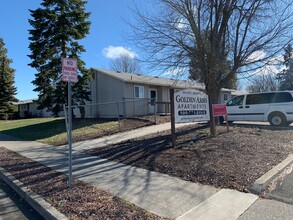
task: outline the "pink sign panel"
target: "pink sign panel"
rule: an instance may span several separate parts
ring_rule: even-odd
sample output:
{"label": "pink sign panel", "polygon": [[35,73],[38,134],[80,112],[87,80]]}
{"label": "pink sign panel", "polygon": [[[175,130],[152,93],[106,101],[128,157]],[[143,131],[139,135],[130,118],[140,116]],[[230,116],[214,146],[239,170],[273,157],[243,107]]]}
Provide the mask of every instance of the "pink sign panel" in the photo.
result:
{"label": "pink sign panel", "polygon": [[227,109],[225,104],[213,104],[212,107],[212,112],[213,116],[223,116],[227,115]]}
{"label": "pink sign panel", "polygon": [[62,58],[62,81],[67,82],[72,82],[76,83],[78,80],[77,64],[77,60],[76,59],[66,58]]}

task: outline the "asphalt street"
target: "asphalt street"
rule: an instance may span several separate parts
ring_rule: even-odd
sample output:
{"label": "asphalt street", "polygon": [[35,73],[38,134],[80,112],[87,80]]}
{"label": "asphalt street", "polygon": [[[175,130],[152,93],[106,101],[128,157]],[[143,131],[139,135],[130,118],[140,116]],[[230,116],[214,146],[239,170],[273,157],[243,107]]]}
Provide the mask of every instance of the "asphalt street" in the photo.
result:
{"label": "asphalt street", "polygon": [[293,212],[293,205],[273,200],[263,199],[258,199],[247,211],[240,216],[237,220],[292,220]]}
{"label": "asphalt street", "polygon": [[292,172],[285,176],[283,180],[279,180],[277,185],[275,189],[270,194],[271,197],[278,200],[291,204],[293,204],[293,172]]}
{"label": "asphalt street", "polygon": [[0,180],[0,220],[41,220],[44,218],[41,216],[28,204],[16,193],[1,179]]}

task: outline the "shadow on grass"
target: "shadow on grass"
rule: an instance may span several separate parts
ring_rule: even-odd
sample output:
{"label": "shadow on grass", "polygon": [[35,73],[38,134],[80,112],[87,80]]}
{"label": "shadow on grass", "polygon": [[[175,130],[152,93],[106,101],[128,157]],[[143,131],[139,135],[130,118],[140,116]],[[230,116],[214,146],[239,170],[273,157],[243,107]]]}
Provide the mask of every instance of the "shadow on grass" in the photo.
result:
{"label": "shadow on grass", "polygon": [[[2,133],[23,139],[33,141],[40,139],[48,138],[66,132],[66,127],[64,118],[60,118],[55,120],[31,125],[24,126],[22,127],[9,129],[1,131]],[[74,119],[73,122],[73,130],[92,125],[101,123],[109,122],[108,120],[94,119]]]}

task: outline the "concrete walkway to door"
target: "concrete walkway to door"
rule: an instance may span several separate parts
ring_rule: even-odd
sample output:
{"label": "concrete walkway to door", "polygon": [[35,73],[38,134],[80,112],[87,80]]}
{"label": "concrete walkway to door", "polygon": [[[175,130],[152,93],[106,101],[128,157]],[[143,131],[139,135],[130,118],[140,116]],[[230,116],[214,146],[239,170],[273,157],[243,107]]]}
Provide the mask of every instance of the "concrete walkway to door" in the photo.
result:
{"label": "concrete walkway to door", "polygon": [[[96,139],[84,141],[83,142],[75,143],[73,145],[74,150],[81,151],[89,149],[93,147],[93,146],[97,147],[101,147],[109,145],[114,144],[133,139],[139,137],[157,133],[159,132],[166,131],[171,129],[171,123],[163,123],[165,124],[161,124],[150,126],[144,127],[137,129],[129,131],[119,133],[112,135],[107,136]],[[194,123],[183,123],[181,124],[176,124],[176,128],[178,128],[189,125],[196,124]]]}

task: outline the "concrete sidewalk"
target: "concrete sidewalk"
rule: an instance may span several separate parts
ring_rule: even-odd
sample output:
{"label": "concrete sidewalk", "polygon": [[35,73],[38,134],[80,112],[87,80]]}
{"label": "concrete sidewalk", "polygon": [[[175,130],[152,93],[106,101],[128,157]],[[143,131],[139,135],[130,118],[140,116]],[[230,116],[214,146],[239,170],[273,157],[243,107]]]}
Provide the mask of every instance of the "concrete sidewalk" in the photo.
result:
{"label": "concrete sidewalk", "polygon": [[[92,156],[81,153],[77,151],[73,151],[73,173],[74,177],[91,184],[99,188],[107,190],[118,196],[135,204],[147,210],[159,215],[171,218],[175,218],[188,211],[216,193],[220,190],[213,187],[187,182],[167,175],[133,167]],[[68,168],[67,157],[67,148],[64,146],[59,147],[51,146],[29,141],[11,140],[13,141],[0,141],[0,145],[16,152],[26,157],[41,163],[58,171],[67,172]],[[0,140],[9,139],[0,133]]]}
{"label": "concrete sidewalk", "polygon": [[[73,149],[73,173],[74,177],[93,185],[101,189],[104,189],[149,211],[164,217],[181,220],[196,219],[229,219],[234,220],[254,212],[253,208],[258,205],[258,197],[252,194],[239,192],[235,190],[219,189],[213,187],[185,181],[167,175],[138,168],[81,153],[82,150],[114,143],[131,139],[136,137],[158,132],[164,130],[171,129],[168,124],[153,126],[95,140],[74,144]],[[67,146],[56,147],[35,142],[19,140],[0,133],[0,145],[5,147],[33,160],[37,161],[56,170],[67,173],[68,168],[67,155],[68,155]]]}
{"label": "concrete sidewalk", "polygon": [[[73,145],[74,150],[81,151],[89,149],[93,147],[93,146],[97,147],[101,147],[133,139],[139,137],[157,133],[159,132],[166,131],[171,129],[171,125],[170,122],[168,123],[161,124],[150,126],[144,127],[137,129],[129,131],[119,133],[112,135],[107,136],[96,139],[84,141],[83,142],[75,143]],[[196,124],[194,123],[183,123],[181,124],[175,124],[176,128],[178,128],[189,125]]]}

